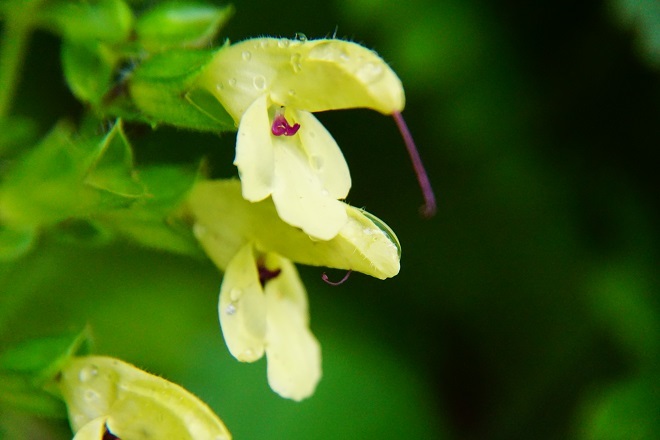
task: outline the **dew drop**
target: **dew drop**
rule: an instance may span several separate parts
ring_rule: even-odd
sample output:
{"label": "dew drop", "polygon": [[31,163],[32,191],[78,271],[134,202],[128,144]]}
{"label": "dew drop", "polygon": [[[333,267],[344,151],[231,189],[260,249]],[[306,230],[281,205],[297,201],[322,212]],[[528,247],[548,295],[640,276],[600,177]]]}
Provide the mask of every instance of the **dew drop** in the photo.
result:
{"label": "dew drop", "polygon": [[195,223],[193,226],[193,234],[199,239],[203,237],[207,234],[207,230],[206,227],[199,223]]}
{"label": "dew drop", "polygon": [[90,367],[85,367],[80,370],[78,377],[81,382],[86,382],[90,380],[95,378],[98,374],[98,368],[95,366],[88,366]]}
{"label": "dew drop", "polygon": [[225,309],[225,313],[230,316],[235,314],[237,310],[236,306],[233,304],[229,304]]}
{"label": "dew drop", "polygon": [[301,59],[301,55],[300,53],[296,53],[291,56],[290,61],[294,73],[298,73],[302,70]]}
{"label": "dew drop", "polygon": [[243,51],[242,54],[242,59],[245,61],[249,61],[251,58],[251,52],[247,51]]}
{"label": "dew drop", "polygon": [[312,156],[311,159],[311,164],[314,169],[318,171],[323,167],[324,162],[322,157],[320,156]]}
{"label": "dew drop", "polygon": [[216,90],[219,91],[223,90],[224,88],[224,84],[220,83],[219,82],[216,86]]}
{"label": "dew drop", "polygon": [[285,48],[289,46],[289,40],[285,38],[281,38],[278,42],[278,46],[281,48]]}
{"label": "dew drop", "polygon": [[85,390],[83,395],[84,399],[88,402],[93,402],[97,400],[99,398],[99,394],[95,391],[90,389],[86,389],[88,390]]}
{"label": "dew drop", "polygon": [[344,62],[348,62],[350,60],[350,56],[349,55],[346,51],[342,50],[339,56],[340,60]]}
{"label": "dew drop", "polygon": [[250,349],[246,349],[248,350],[244,350],[239,357],[239,359],[251,359],[254,355],[252,350]]}
{"label": "dew drop", "polygon": [[228,85],[231,87],[235,87],[237,82],[238,81],[234,78],[232,78],[228,80]]}
{"label": "dew drop", "polygon": [[262,49],[264,49],[268,47],[269,45],[268,39],[262,39],[259,44]]}
{"label": "dew drop", "polygon": [[304,43],[308,41],[308,40],[307,36],[304,33],[298,32],[296,33],[294,38],[302,43]]}
{"label": "dew drop", "polygon": [[232,302],[236,302],[237,301],[242,297],[243,293],[242,289],[234,288],[230,291],[230,299]]}
{"label": "dew drop", "polygon": [[382,67],[380,65],[370,62],[363,65],[357,70],[356,75],[362,81],[367,84],[375,81],[379,78],[383,71]]}
{"label": "dew drop", "polygon": [[253,84],[256,90],[262,91],[265,90],[266,86],[266,80],[264,76],[262,75],[258,75],[253,78]]}

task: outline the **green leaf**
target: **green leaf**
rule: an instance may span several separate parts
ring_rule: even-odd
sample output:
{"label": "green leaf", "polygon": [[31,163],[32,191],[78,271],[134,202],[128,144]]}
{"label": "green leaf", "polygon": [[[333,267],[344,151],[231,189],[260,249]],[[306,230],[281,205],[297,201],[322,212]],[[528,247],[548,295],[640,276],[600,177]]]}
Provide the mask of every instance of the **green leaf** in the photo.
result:
{"label": "green leaf", "polygon": [[72,127],[66,124],[58,124],[37,146],[15,163],[8,173],[0,189],[0,211],[6,224],[14,228],[35,227],[56,222],[69,217],[88,213],[97,202],[99,197],[93,189],[82,185],[82,180],[98,153],[95,143],[73,140]]}
{"label": "green leaf", "polygon": [[105,46],[97,42],[91,41],[82,41],[64,40],[62,44],[62,59],[64,75],[70,89],[79,100],[99,106],[103,97],[112,85],[113,73],[115,65],[115,58]]}
{"label": "green leaf", "polygon": [[23,117],[12,116],[7,118],[0,118],[0,157],[6,157],[17,150],[35,142],[37,128],[35,123],[31,120]]}
{"label": "green leaf", "polygon": [[160,4],[150,10],[140,17],[136,25],[136,31],[140,42],[148,51],[157,52],[175,48],[195,47],[199,48],[208,46],[220,29],[229,19],[233,14],[234,10],[232,6],[220,7],[203,3],[174,1]]}
{"label": "green leaf", "polygon": [[133,204],[130,208],[108,211],[96,217],[98,223],[115,232],[148,247],[184,254],[198,256],[203,255],[191,231],[190,225],[185,223],[180,219],[174,213],[187,195],[196,178],[196,173],[177,167],[162,166],[148,168],[139,172],[140,179],[147,188],[148,196]]}
{"label": "green leaf", "polygon": [[71,127],[61,123],[36,147],[15,164],[9,172],[6,180],[0,188],[0,211],[6,224],[11,228],[33,228],[50,225],[71,218],[90,216],[101,211],[129,205],[137,198],[144,194],[144,190],[132,173],[132,158],[129,145],[121,129],[121,124],[116,124],[108,134],[102,137],[74,138]]}
{"label": "green leaf", "polygon": [[85,329],[79,333],[62,335],[31,340],[9,349],[0,354],[0,401],[11,406],[42,416],[57,417],[65,417],[66,413],[62,402],[53,395],[50,389],[52,380],[73,355],[89,353],[89,331]]}
{"label": "green leaf", "polygon": [[29,252],[35,242],[37,234],[35,230],[31,228],[8,228],[0,225],[0,262],[13,260],[19,258]]}
{"label": "green leaf", "polygon": [[145,190],[134,175],[133,168],[133,154],[130,144],[123,131],[121,120],[120,119],[102,141],[101,154],[85,179],[86,184],[127,198],[138,197],[145,195]]}
{"label": "green leaf", "polygon": [[200,100],[195,83],[200,73],[206,66],[215,52],[209,51],[184,51],[178,50],[157,55],[147,61],[136,70],[130,84],[130,95],[136,108],[140,110],[144,116],[154,124],[165,123],[184,128],[215,132],[235,130],[234,121],[221,106],[210,107],[202,97],[201,104],[195,100]]}
{"label": "green leaf", "polygon": [[40,12],[39,17],[42,25],[62,35],[66,39],[82,42],[92,40],[96,40],[109,43],[117,43],[124,42],[129,38],[133,23],[133,14],[128,5],[123,0],[99,0],[91,1],[57,0],[47,3]]}

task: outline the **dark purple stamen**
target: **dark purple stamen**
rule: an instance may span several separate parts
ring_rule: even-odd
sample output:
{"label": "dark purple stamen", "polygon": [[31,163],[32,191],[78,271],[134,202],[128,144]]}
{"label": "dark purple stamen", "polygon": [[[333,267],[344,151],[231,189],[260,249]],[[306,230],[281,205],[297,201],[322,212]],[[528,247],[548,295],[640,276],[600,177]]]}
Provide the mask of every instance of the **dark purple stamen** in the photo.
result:
{"label": "dark purple stamen", "polygon": [[343,284],[348,279],[352,272],[352,270],[348,270],[344,277],[339,281],[337,282],[333,282],[329,280],[329,278],[325,272],[322,275],[322,280],[328,284],[333,286],[337,286]]}
{"label": "dark purple stamen", "polygon": [[264,287],[267,282],[277,277],[281,273],[281,269],[277,269],[271,270],[266,267],[261,260],[258,264],[258,268],[259,280],[262,287]]}
{"label": "dark purple stamen", "polygon": [[120,438],[111,433],[106,423],[103,435],[102,440],[121,440]]}
{"label": "dark purple stamen", "polygon": [[283,114],[277,113],[274,118],[271,130],[273,135],[278,136],[292,136],[296,134],[300,127],[300,123],[295,123],[292,127],[285,118]]}
{"label": "dark purple stamen", "polygon": [[425,204],[421,209],[422,215],[427,218],[434,216],[436,212],[436,202],[434,193],[419,154],[411,134],[400,112],[394,112],[393,116],[403,138],[414,168],[418,181],[423,193]]}

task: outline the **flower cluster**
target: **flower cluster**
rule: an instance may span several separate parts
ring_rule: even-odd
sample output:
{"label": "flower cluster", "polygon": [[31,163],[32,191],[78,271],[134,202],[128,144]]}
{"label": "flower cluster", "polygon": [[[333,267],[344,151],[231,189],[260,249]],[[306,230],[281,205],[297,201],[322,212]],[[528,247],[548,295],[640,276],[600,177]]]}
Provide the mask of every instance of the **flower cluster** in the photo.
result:
{"label": "flower cluster", "polygon": [[362,107],[397,116],[404,107],[404,94],[400,79],[376,53],[355,43],[333,39],[301,40],[258,38],[227,46],[218,51],[201,75],[198,83],[214,95],[238,125],[235,162],[241,180],[200,181],[188,196],[187,213],[192,220],[194,233],[209,256],[225,273],[220,293],[219,308],[220,322],[229,351],[240,361],[252,362],[266,354],[268,361],[268,378],[271,388],[284,397],[300,400],[312,394],[321,376],[321,353],[319,343],[310,331],[306,291],[292,262],[358,271],[382,279],[394,276],[399,272],[400,247],[395,235],[382,221],[343,202],[351,187],[350,173],[342,152],[334,139],[313,114],[320,111]]}

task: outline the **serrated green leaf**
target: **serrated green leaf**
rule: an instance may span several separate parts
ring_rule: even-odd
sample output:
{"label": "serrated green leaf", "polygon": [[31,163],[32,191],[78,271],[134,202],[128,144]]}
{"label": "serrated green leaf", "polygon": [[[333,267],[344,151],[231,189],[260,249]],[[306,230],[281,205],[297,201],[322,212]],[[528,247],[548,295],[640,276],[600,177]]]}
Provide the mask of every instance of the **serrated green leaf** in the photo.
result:
{"label": "serrated green leaf", "polygon": [[207,65],[213,55],[212,51],[172,51],[155,56],[136,69],[130,84],[130,95],[136,108],[154,124],[164,123],[184,128],[215,132],[235,130],[234,121],[222,107],[200,106],[197,102],[193,103],[188,98],[188,94],[196,88],[194,84],[200,71]]}
{"label": "serrated green leaf", "polygon": [[72,127],[66,124],[58,124],[37,146],[15,163],[8,173],[0,189],[0,211],[4,222],[12,228],[36,227],[57,222],[65,218],[88,213],[98,201],[99,196],[95,190],[82,184],[82,180],[98,154],[98,146],[93,143],[73,140]]}
{"label": "serrated green leaf", "polygon": [[115,232],[148,247],[184,254],[198,256],[203,255],[191,231],[190,226],[173,214],[187,195],[196,178],[196,173],[177,167],[162,166],[148,168],[139,172],[140,181],[146,186],[148,196],[139,200],[127,209],[108,211],[95,218],[102,225]]}
{"label": "serrated green leaf", "polygon": [[111,87],[115,62],[115,58],[105,46],[97,42],[91,41],[80,41],[64,40],[62,44],[62,59],[64,75],[68,85],[76,97],[82,101],[91,103],[93,105],[99,105],[104,95]]}
{"label": "serrated green leaf", "polygon": [[229,19],[233,13],[233,6],[220,7],[203,3],[174,1],[160,4],[148,11],[137,20],[136,29],[139,41],[148,51],[157,52],[173,48],[200,47],[208,46],[220,29]]}
{"label": "serrated green leaf", "polygon": [[198,88],[190,91],[185,95],[185,99],[198,110],[205,115],[219,124],[224,126],[228,124],[231,118],[225,109],[220,103],[214,95],[204,89]]}
{"label": "serrated green leaf", "polygon": [[101,153],[97,161],[91,168],[85,179],[86,184],[126,198],[133,198],[143,196],[146,192],[134,175],[133,168],[133,154],[130,144],[123,131],[121,120],[119,120],[101,142]]}
{"label": "serrated green leaf", "polygon": [[91,1],[58,0],[47,3],[38,14],[42,25],[60,34],[66,39],[78,41],[92,41],[96,40],[109,43],[119,43],[125,41],[129,38],[133,23],[133,14],[128,5],[123,0],[101,0]]}

